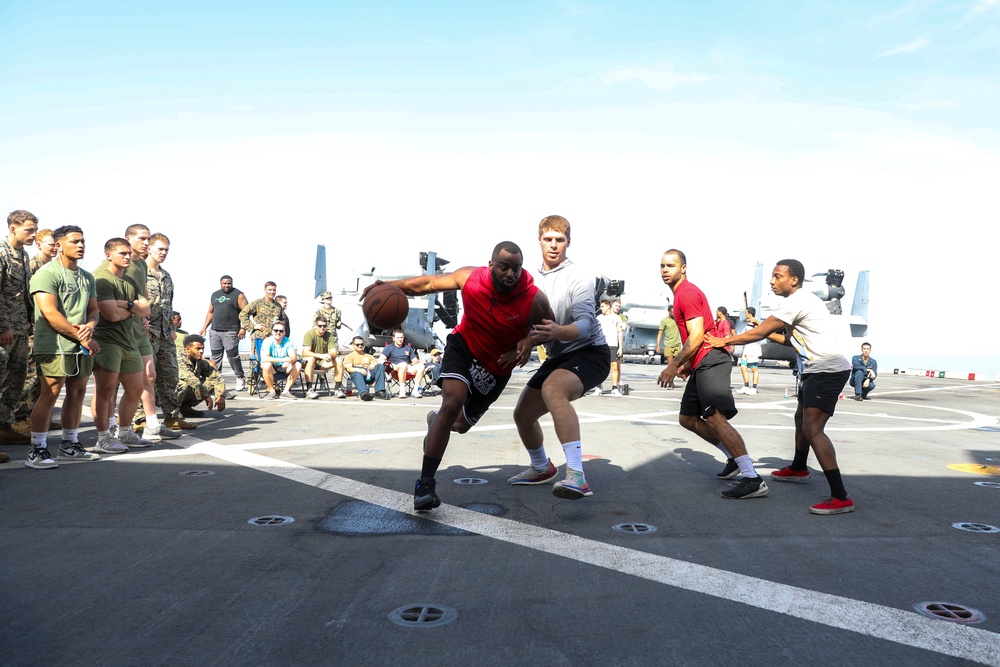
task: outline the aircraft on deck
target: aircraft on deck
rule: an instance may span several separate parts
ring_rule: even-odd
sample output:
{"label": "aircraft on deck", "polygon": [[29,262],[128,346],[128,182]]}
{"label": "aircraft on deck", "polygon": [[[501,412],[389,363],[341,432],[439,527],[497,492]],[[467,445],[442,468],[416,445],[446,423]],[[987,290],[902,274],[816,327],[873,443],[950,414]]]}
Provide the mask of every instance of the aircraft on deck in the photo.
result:
{"label": "aircraft on deck", "polygon": [[[380,270],[376,267],[355,274],[351,283],[332,290],[335,305],[342,311],[345,323],[358,324],[351,336],[362,336],[371,347],[380,348],[392,342],[391,331],[372,330],[363,317],[359,300],[361,291],[375,280],[391,280],[410,277],[417,274],[442,273],[441,268],[450,262],[445,259],[438,257],[435,252],[420,252],[419,257],[421,272],[404,273],[394,269]],[[450,331],[458,323],[458,295],[455,291],[421,297],[408,297],[409,311],[406,319],[400,327],[404,332],[406,340],[414,349],[428,351],[434,348],[444,349],[445,345],[439,332],[434,329],[435,322]],[[317,249],[315,275],[315,297],[328,290],[325,246],[319,245]]]}
{"label": "aircraft on deck", "polygon": [[[841,301],[847,292],[843,286],[844,270],[831,269],[824,273],[817,273],[806,279],[807,284],[803,286],[822,300],[830,311],[843,325],[838,332],[844,347],[842,351],[850,358],[861,345],[853,343],[853,339],[867,336],[868,328],[869,284],[869,270],[859,271],[853,297],[850,316],[844,313]],[[743,332],[746,327],[746,306],[754,307],[759,321],[766,319],[773,308],[774,301],[762,300],[763,278],[763,265],[758,263],[755,268],[754,277],[749,296],[744,291],[742,308],[731,310],[739,315],[730,317],[735,332]],[[796,362],[794,348],[764,340],[762,344],[763,360]],[[737,360],[742,354],[742,346],[737,346],[733,353]]]}

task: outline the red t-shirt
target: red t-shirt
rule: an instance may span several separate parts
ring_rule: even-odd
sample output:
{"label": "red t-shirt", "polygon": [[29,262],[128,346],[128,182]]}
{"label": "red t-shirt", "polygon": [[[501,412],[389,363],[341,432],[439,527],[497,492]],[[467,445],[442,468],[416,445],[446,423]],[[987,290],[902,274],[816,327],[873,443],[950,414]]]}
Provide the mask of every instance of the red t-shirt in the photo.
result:
{"label": "red t-shirt", "polygon": [[[687,280],[683,280],[674,292],[674,316],[683,344],[688,338],[687,321],[700,317],[703,319],[703,325],[705,334],[719,335],[717,331],[713,311],[709,305],[703,292]],[[698,364],[713,348],[704,341],[701,347],[690,361],[690,365],[693,370]]]}
{"label": "red t-shirt", "polygon": [[463,318],[454,331],[461,334],[473,355],[486,370],[498,376],[509,376],[514,366],[502,367],[497,363],[501,355],[516,348],[517,342],[526,336],[530,328],[530,309],[538,289],[528,271],[522,271],[519,282],[511,292],[502,294],[494,290],[489,267],[479,267],[470,274],[462,290],[463,308]]}

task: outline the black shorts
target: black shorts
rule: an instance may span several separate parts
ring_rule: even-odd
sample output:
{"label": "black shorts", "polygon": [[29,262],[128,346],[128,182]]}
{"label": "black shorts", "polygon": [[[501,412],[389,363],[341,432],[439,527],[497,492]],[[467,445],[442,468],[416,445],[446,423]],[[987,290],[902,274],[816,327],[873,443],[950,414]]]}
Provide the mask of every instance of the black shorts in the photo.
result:
{"label": "black shorts", "polygon": [[618,348],[619,347],[615,346],[607,345],[609,357],[611,362],[615,362],[618,357]]}
{"label": "black shorts", "polygon": [[472,354],[462,336],[457,333],[450,333],[446,339],[446,354],[442,358],[440,374],[436,383],[440,387],[444,379],[454,379],[462,381],[466,385],[468,393],[463,408],[464,417],[469,424],[475,425],[502,393],[509,380],[509,376],[496,376],[481,366]]}
{"label": "black shorts", "polygon": [[593,345],[573,351],[558,357],[549,357],[527,382],[527,386],[534,389],[541,390],[543,383],[554,370],[563,369],[567,370],[578,376],[583,384],[584,393],[600,385],[610,375],[610,359],[607,345]]}
{"label": "black shorts", "polygon": [[807,373],[802,374],[802,380],[799,391],[798,402],[805,408],[815,407],[832,416],[835,410],[840,394],[844,388],[850,376],[850,370],[840,372],[829,372]]}
{"label": "black shorts", "polygon": [[723,350],[713,349],[703,358],[687,381],[680,405],[680,415],[706,417],[717,411],[722,413],[729,420],[738,414],[730,385],[732,366],[732,357]]}

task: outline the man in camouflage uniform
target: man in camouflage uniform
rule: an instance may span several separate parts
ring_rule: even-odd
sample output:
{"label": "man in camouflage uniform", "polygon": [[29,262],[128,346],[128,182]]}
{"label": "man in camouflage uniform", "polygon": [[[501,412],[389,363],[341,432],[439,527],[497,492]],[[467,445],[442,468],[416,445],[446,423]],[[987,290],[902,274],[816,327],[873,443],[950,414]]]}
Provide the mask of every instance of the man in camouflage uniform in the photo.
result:
{"label": "man in camouflage uniform", "polygon": [[332,292],[326,291],[320,295],[321,304],[313,316],[313,322],[321,316],[328,324],[328,330],[332,336],[330,344],[330,349],[337,352],[335,378],[335,394],[339,398],[343,390],[342,378],[343,374],[343,358],[339,353],[338,330],[344,328],[351,332],[352,327],[342,322],[342,312],[332,304]]}
{"label": "man in camouflage uniform", "polygon": [[[21,394],[21,399],[15,411],[15,428],[26,433],[30,427],[28,423],[33,407],[40,395],[40,385],[37,374],[37,366],[33,357],[33,347],[34,336],[30,335],[28,339],[28,354],[29,358],[24,388]],[[56,257],[56,245],[53,235],[53,230],[44,229],[38,231],[35,236],[35,244],[36,252],[32,257],[29,263],[30,275],[34,276],[37,271]],[[54,422],[49,425],[49,431],[61,428],[60,424]]]}
{"label": "man in camouflage uniform", "polygon": [[[33,305],[30,300],[29,287],[30,278],[29,259],[24,246],[33,244],[37,229],[37,218],[28,211],[16,210],[7,217],[9,235],[0,242],[0,444],[26,444],[31,441],[29,437],[16,431],[12,426],[14,414],[24,386],[28,361],[28,337],[31,333],[34,317]],[[4,453],[2,458],[10,459]]]}
{"label": "man in camouflage uniform", "polygon": [[[153,355],[156,376],[155,385],[155,399],[163,414],[163,424],[170,429],[187,426],[193,428],[193,424],[181,423],[180,415],[181,407],[177,397],[178,375],[178,363],[175,343],[176,333],[172,320],[173,310],[174,286],[171,275],[161,266],[169,251],[170,241],[164,234],[156,233],[150,237],[149,255],[147,261],[147,278],[146,287],[150,308],[148,323],[148,333]],[[144,416],[141,406],[137,411],[136,418]]]}
{"label": "man in camouflage uniform", "polygon": [[250,302],[240,313],[241,328],[250,333],[252,355],[259,360],[260,346],[262,341],[271,334],[271,330],[276,321],[285,319],[284,311],[276,300],[276,283],[269,281],[264,284],[265,293],[264,297]]}
{"label": "man in camouflage uniform", "polygon": [[224,382],[220,372],[202,358],[204,354],[204,338],[197,334],[191,334],[185,337],[184,355],[179,356],[179,382],[177,386],[177,395],[182,406],[192,408],[203,401],[209,410],[216,409],[221,412],[225,409],[226,403]]}

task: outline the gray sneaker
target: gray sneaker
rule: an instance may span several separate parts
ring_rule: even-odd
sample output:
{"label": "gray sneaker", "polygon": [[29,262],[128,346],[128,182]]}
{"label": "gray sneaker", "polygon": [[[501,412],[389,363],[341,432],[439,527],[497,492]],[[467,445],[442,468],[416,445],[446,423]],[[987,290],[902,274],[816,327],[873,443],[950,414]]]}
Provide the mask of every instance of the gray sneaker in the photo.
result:
{"label": "gray sneaker", "polygon": [[108,436],[110,437],[103,438],[99,437],[96,445],[94,449],[98,452],[110,454],[120,454],[128,452],[128,447],[126,446],[116,438]]}
{"label": "gray sneaker", "polygon": [[131,448],[145,448],[151,446],[153,442],[140,437],[134,433],[131,429],[120,429],[118,440],[123,444]]}
{"label": "gray sneaker", "polygon": [[284,390],[286,391],[282,392],[281,397],[282,398],[290,400],[297,400],[298,397],[292,394],[290,390]]}
{"label": "gray sneaker", "polygon": [[155,429],[149,428],[144,429],[142,438],[151,442],[160,442],[164,440],[170,440],[179,438],[181,436],[181,432],[167,428],[164,424],[160,423]]}
{"label": "gray sneaker", "polygon": [[310,389],[307,393],[306,396],[307,399],[318,399],[319,395],[315,390]]}
{"label": "gray sneaker", "polygon": [[83,448],[81,444],[67,441],[62,441],[59,449],[58,458],[59,461],[95,461],[101,458],[98,454],[90,452]]}
{"label": "gray sneaker", "polygon": [[512,477],[507,480],[508,484],[515,485],[539,485],[548,483],[554,481],[558,474],[558,470],[549,458],[545,470],[537,470],[532,467],[523,472]]}
{"label": "gray sneaker", "polygon": [[25,466],[36,469],[53,469],[58,467],[58,463],[53,459],[46,448],[38,448],[33,446],[30,451],[25,460]]}
{"label": "gray sneaker", "polygon": [[269,391],[263,396],[262,400],[276,400],[277,396],[275,392],[273,391]]}

